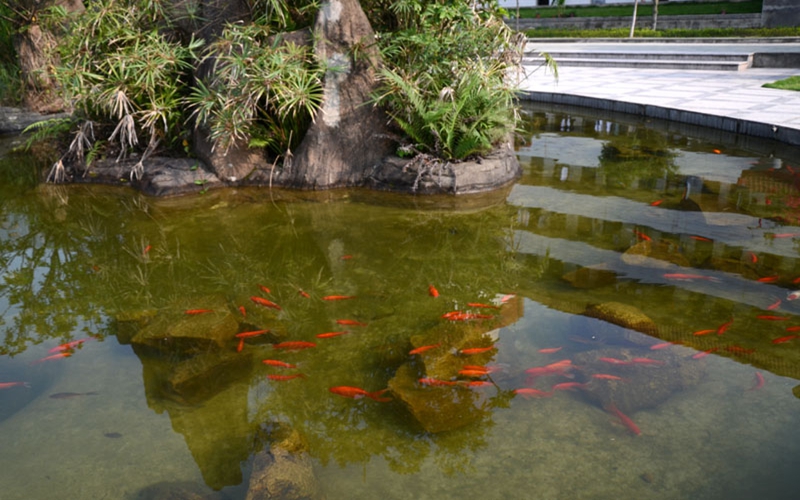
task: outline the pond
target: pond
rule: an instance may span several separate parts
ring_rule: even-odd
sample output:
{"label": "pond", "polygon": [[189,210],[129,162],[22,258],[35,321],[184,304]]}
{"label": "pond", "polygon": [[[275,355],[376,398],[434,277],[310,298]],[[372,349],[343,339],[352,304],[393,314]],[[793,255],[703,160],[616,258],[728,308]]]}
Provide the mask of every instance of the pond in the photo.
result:
{"label": "pond", "polygon": [[413,197],[353,190],[316,193],[247,188],[210,191],[182,198],[153,199],[116,187],[38,184],[43,166],[32,157],[9,152],[19,138],[0,138],[0,481],[3,498],[117,499],[176,498],[242,499],[282,485],[334,499],[563,498],[795,498],[800,445],[800,301],[789,300],[800,284],[800,153],[780,144],[588,111],[525,106],[518,150],[524,177],[501,193],[466,197]]}

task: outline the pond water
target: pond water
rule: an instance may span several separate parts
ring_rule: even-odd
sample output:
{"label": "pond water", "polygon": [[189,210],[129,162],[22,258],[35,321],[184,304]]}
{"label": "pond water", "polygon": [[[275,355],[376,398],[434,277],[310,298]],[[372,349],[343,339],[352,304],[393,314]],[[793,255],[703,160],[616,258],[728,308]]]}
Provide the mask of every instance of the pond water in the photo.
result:
{"label": "pond water", "polygon": [[[796,498],[800,443],[800,301],[788,300],[800,281],[800,153],[779,144],[587,111],[526,106],[518,152],[525,174],[514,186],[489,196],[421,198],[352,190],[317,194],[234,188],[175,199],[152,199],[118,187],[41,185],[36,181],[44,167],[32,157],[8,152],[18,138],[0,139],[0,481],[3,499],[86,499],[183,498],[243,499],[259,477],[288,477],[311,483],[328,499],[571,498]],[[265,473],[263,457],[270,447],[295,453]],[[310,348],[281,349],[285,341],[314,343]]]}

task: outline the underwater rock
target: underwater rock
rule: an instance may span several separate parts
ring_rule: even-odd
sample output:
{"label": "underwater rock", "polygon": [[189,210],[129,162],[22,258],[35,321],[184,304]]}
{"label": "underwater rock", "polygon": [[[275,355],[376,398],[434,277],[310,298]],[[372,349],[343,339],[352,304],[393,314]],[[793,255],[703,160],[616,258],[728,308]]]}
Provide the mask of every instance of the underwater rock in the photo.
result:
{"label": "underwater rock", "polygon": [[157,310],[153,309],[146,309],[142,310],[122,311],[116,314],[114,318],[114,324],[116,331],[116,336],[119,343],[125,345],[130,344],[134,336],[157,315]]}
{"label": "underwater rock", "polygon": [[676,245],[667,241],[659,241],[655,242],[646,240],[638,243],[632,246],[622,254],[621,260],[629,265],[653,267],[668,267],[668,263],[674,264],[684,267],[691,267],[691,263],[684,255],[680,253],[680,248]]}
{"label": "underwater rock", "polygon": [[[654,351],[631,348],[606,348],[577,354],[573,359],[579,381],[587,384],[582,393],[588,400],[602,407],[613,403],[618,409],[627,414],[643,409],[656,407],[664,402],[677,392],[698,384],[705,373],[705,365],[703,361],[664,350]],[[594,373],[620,377],[620,380],[605,378],[593,378]],[[601,360],[602,357],[619,361],[612,363]]]}
{"label": "underwater rock", "polygon": [[235,352],[223,351],[211,351],[213,352],[202,353],[175,365],[166,380],[166,395],[172,399],[182,403],[192,404],[205,401],[225,388],[236,380],[243,379],[251,369],[251,364]]}
{"label": "underwater rock", "polygon": [[617,282],[617,273],[612,270],[608,269],[602,264],[597,266],[590,266],[581,268],[563,275],[562,278],[576,288],[587,289],[600,287],[613,284]]}
{"label": "underwater rock", "polygon": [[192,353],[220,349],[227,345],[231,345],[235,338],[235,334],[239,331],[239,324],[233,314],[223,308],[217,308],[212,312],[194,315],[183,315],[178,318],[163,316],[157,318],[141,330],[131,339],[131,343],[138,346],[153,348],[163,352],[182,353]]}
{"label": "underwater rock", "polygon": [[135,500],[215,500],[225,498],[218,494],[213,492],[203,485],[187,481],[185,482],[159,482],[143,488],[136,493]]}
{"label": "underwater rock", "polygon": [[[607,302],[599,304],[589,305],[582,315],[594,318],[635,331],[636,332],[629,332],[614,329],[618,334],[623,336],[625,341],[640,345],[651,345],[658,340],[648,336],[657,334],[657,325],[646,315],[636,307],[627,304],[616,302]],[[645,336],[638,335],[634,333],[639,332],[646,334]]]}
{"label": "underwater rock", "polygon": [[269,449],[258,453],[255,457],[246,500],[265,500],[269,499],[292,500],[319,500],[323,498],[320,488],[313,470],[312,462],[301,436],[296,431],[292,431],[284,440],[272,444]]}

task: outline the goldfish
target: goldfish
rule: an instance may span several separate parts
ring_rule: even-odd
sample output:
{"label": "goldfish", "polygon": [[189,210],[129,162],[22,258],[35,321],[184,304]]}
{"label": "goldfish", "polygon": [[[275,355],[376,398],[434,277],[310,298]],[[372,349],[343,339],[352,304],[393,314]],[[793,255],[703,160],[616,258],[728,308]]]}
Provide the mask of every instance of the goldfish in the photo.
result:
{"label": "goldfish", "polygon": [[619,410],[614,403],[609,403],[603,408],[607,411],[611,413],[617,417],[623,425],[625,425],[632,433],[640,436],[641,432],[637,425],[626,415]]}
{"label": "goldfish", "polygon": [[765,381],[763,375],[759,372],[755,372],[754,379],[755,377],[754,384],[748,391],[752,391],[760,389],[764,386]]}
{"label": "goldfish", "polygon": [[772,340],[773,345],[774,344],[778,344],[787,342],[796,338],[800,338],[800,335],[790,335]]}
{"label": "goldfish", "polygon": [[786,327],[786,329],[784,329],[788,332],[795,331],[800,331],[800,326],[789,326],[791,327]]}
{"label": "goldfish", "polygon": [[409,350],[409,355],[413,355],[420,354],[427,351],[442,346],[440,345],[442,344],[438,343],[437,344],[427,345],[415,348],[410,351]]}
{"label": "goldfish", "polygon": [[350,260],[354,257],[353,256],[348,254],[340,257],[340,260],[344,261],[349,260]]}
{"label": "goldfish", "polygon": [[27,382],[15,381],[13,382],[6,382],[0,383],[0,389],[7,389],[13,387],[20,386],[28,388],[30,388],[30,384]]}
{"label": "goldfish", "polygon": [[190,309],[183,312],[188,315],[197,315],[201,314],[210,313],[214,311],[210,309]]}
{"label": "goldfish", "polygon": [[773,276],[769,276],[760,278],[757,279],[758,282],[765,283],[772,283],[778,281],[779,277],[780,276],[774,275]]}
{"label": "goldfish", "polygon": [[622,360],[614,358],[606,357],[601,357],[597,360],[607,363],[617,365],[628,365],[632,364],[630,361]]}
{"label": "goldfish", "polygon": [[632,359],[631,362],[633,364],[645,365],[660,366],[665,364],[665,362],[660,360],[651,359],[651,358],[638,357]]}
{"label": "goldfish", "polygon": [[478,380],[474,381],[469,381],[464,383],[464,386],[469,387],[484,387],[491,386],[495,385],[491,382],[482,380]]}
{"label": "goldfish", "polygon": [[145,256],[146,256],[151,249],[153,247],[150,245],[146,245],[148,246],[145,246],[142,252],[142,255]]}
{"label": "goldfish", "polygon": [[718,350],[720,348],[716,347],[715,348],[707,349],[709,350],[699,352],[691,356],[694,359],[701,359]]}
{"label": "goldfish", "polygon": [[310,296],[311,295],[301,289],[297,291],[301,296],[305,298],[309,298]]}
{"label": "goldfish", "polygon": [[773,303],[766,307],[767,310],[774,310],[778,308],[781,304],[782,303],[781,299],[777,299],[776,302]]}
{"label": "goldfish", "polygon": [[650,350],[658,350],[667,348],[675,344],[668,342],[664,342],[662,343],[654,344],[649,347]]}
{"label": "goldfish", "polygon": [[430,296],[435,298],[439,296],[439,292],[438,291],[434,286],[433,284],[429,284],[428,287],[428,291]]}
{"label": "goldfish", "polygon": [[788,317],[772,315],[756,315],[757,319],[765,320],[770,321],[783,321],[791,319]]}
{"label": "goldfish", "polygon": [[551,387],[551,391],[562,390],[570,390],[586,388],[587,384],[576,382],[565,382],[563,383],[556,384]]}
{"label": "goldfish", "polygon": [[271,366],[276,367],[293,369],[298,367],[296,365],[285,362],[278,360],[270,359],[262,360],[262,363]]}
{"label": "goldfish", "polygon": [[379,402],[387,402],[393,400],[390,398],[382,398],[381,395],[389,390],[389,388],[374,392],[369,392],[361,388],[346,386],[337,386],[329,388],[330,392],[341,396],[355,399],[359,399],[363,397],[367,397]]}
{"label": "goldfish", "polygon": [[726,346],[725,345],[724,350],[732,353],[741,354],[751,354],[755,352],[755,350],[750,348],[744,348],[740,346],[736,345],[729,345],[731,346]]}
{"label": "goldfish", "polygon": [[714,149],[711,151],[715,154],[721,154],[721,150],[717,149]]}
{"label": "goldfish", "polygon": [[779,233],[771,235],[775,238],[792,238],[798,236],[800,236],[800,233]]}
{"label": "goldfish", "polygon": [[621,381],[623,381],[626,380],[621,377],[614,375],[608,374],[604,374],[600,373],[602,374],[592,374],[592,378],[606,380]]}
{"label": "goldfish", "polygon": [[291,374],[287,375],[279,374],[268,374],[267,377],[269,380],[278,381],[286,381],[299,378],[306,378],[305,374],[299,373],[301,374]]}
{"label": "goldfish", "polygon": [[246,318],[247,315],[246,310],[244,306],[239,306],[238,309],[242,316]]}
{"label": "goldfish", "polygon": [[499,367],[491,366],[469,365],[464,365],[461,369],[468,370],[480,371],[486,374],[493,373],[499,370]]}
{"label": "goldfish", "polygon": [[663,200],[659,199],[659,200],[654,201],[650,203],[650,206],[660,206],[658,205],[662,204]]}
{"label": "goldfish", "polygon": [[467,377],[479,377],[488,375],[488,372],[484,370],[464,369],[463,369],[458,372],[458,374]]}
{"label": "goldfish", "polygon": [[337,295],[330,295],[322,297],[322,300],[328,301],[332,301],[347,300],[356,298],[355,296]]}
{"label": "goldfish", "polygon": [[513,390],[515,395],[519,395],[528,399],[533,398],[541,398],[548,397],[552,396],[553,392],[547,392],[532,388],[521,388]]}
{"label": "goldfish", "polygon": [[349,333],[348,331],[336,331],[334,332],[330,332],[318,334],[315,337],[323,339],[327,338],[331,338],[335,337]]}
{"label": "goldfish", "polygon": [[716,282],[720,280],[714,277],[697,274],[675,273],[667,273],[662,276],[667,279],[684,281],[699,280],[704,280]]}
{"label": "goldfish", "polygon": [[448,381],[439,379],[431,378],[425,377],[427,378],[421,378],[417,380],[421,385],[438,386],[453,386],[458,383],[454,381]]}
{"label": "goldfish", "polygon": [[692,235],[688,236],[692,239],[699,241],[709,242],[713,241],[710,239],[705,237],[694,235]]}
{"label": "goldfish", "polygon": [[500,302],[502,303],[506,303],[515,298],[515,295],[513,294],[507,294],[502,297],[501,296]]}
{"label": "goldfish", "polygon": [[458,351],[459,354],[466,355],[471,355],[484,353],[492,350],[495,346],[491,346],[487,347],[473,348],[462,349]]}
{"label": "goldfish", "polygon": [[264,330],[260,330],[245,332],[243,332],[235,334],[235,337],[242,339],[257,336],[266,333],[270,331],[269,329],[262,329]]}
{"label": "goldfish", "polygon": [[367,324],[356,320],[348,319],[339,319],[335,321],[337,322],[335,323],[346,326],[367,326]]}
{"label": "goldfish", "polygon": [[274,349],[294,350],[299,350],[303,349],[316,347],[316,344],[312,342],[300,341],[287,341],[276,344],[272,344]]}
{"label": "goldfish", "polygon": [[258,286],[264,293],[269,294],[271,293],[270,289],[267,287],[263,285],[259,284]]}
{"label": "goldfish", "polygon": [[250,296],[250,300],[257,304],[261,305],[265,307],[281,310],[282,308],[277,304],[267,299],[261,297],[255,296]]}
{"label": "goldfish", "polygon": [[52,354],[52,355],[41,358],[33,362],[33,364],[64,358],[69,357],[73,354],[70,352],[58,352],[60,353]]}
{"label": "goldfish", "polygon": [[722,335],[731,325],[733,323],[733,319],[732,319],[727,322],[719,326],[716,331],[718,335]]}
{"label": "goldfish", "polygon": [[716,329],[703,329],[705,330],[701,330],[693,332],[694,337],[695,336],[699,336],[708,334],[713,333],[717,331]]}
{"label": "goldfish", "polygon": [[83,338],[85,339],[81,339],[65,343],[58,346],[52,348],[48,350],[48,353],[60,352],[73,350],[77,347],[81,346],[85,342],[92,339],[88,338]]}
{"label": "goldfish", "polygon": [[482,303],[470,302],[466,304],[468,307],[479,308],[485,308],[498,309],[499,307],[495,305]]}
{"label": "goldfish", "polygon": [[752,252],[748,252],[748,254],[752,263],[756,263],[758,262],[758,258],[756,254]]}
{"label": "goldfish", "polygon": [[236,351],[240,353],[243,349],[244,345],[244,338],[241,338],[238,343]]}
{"label": "goldfish", "polygon": [[652,241],[652,238],[651,238],[647,235],[639,231],[633,229],[633,233],[637,236],[637,238],[642,240],[645,241]]}
{"label": "goldfish", "polygon": [[551,354],[559,352],[564,347],[556,347],[552,348],[547,348],[539,349],[538,352],[544,354]]}
{"label": "goldfish", "polygon": [[474,319],[490,319],[495,316],[483,314],[469,313],[458,311],[451,311],[442,315],[442,318],[447,319],[451,321],[466,321]]}
{"label": "goldfish", "polygon": [[563,375],[572,368],[572,362],[569,360],[561,360],[561,361],[544,366],[530,368],[524,371],[531,377],[550,375]]}

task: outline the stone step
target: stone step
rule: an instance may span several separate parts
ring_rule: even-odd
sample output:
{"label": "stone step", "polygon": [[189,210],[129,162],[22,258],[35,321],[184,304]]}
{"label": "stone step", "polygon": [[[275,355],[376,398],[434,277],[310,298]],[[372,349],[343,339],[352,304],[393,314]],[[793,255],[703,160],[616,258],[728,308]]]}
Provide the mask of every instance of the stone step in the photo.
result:
{"label": "stone step", "polygon": [[[726,53],[703,52],[652,51],[646,52],[642,51],[548,51],[549,56],[557,60],[562,58],[599,59],[617,59],[621,60],[625,59],[638,60],[664,60],[675,61],[680,60],[703,61],[752,61],[754,54],[746,52]],[[538,51],[532,51],[525,54],[526,57],[534,57],[538,56]]]}
{"label": "stone step", "polygon": [[[743,71],[752,66],[752,58],[743,61],[674,59],[618,58],[600,58],[592,57],[586,58],[581,55],[574,57],[565,57],[553,58],[559,67],[595,67],[620,68],[667,69],[700,70],[729,71]],[[544,62],[544,58],[538,57],[524,57],[522,62],[523,66],[538,66]]]}

